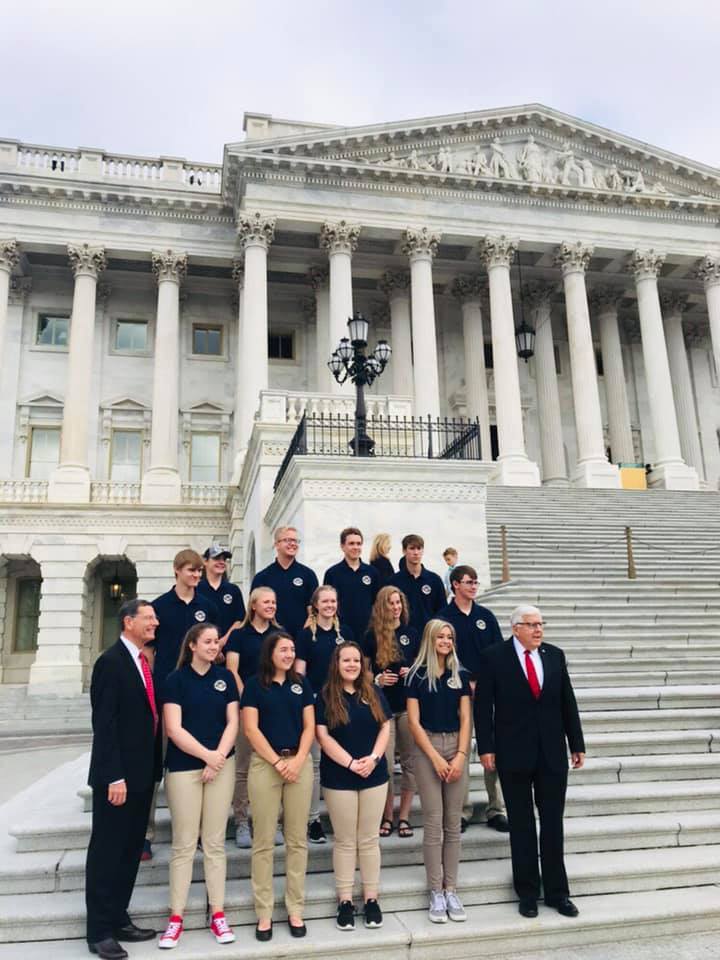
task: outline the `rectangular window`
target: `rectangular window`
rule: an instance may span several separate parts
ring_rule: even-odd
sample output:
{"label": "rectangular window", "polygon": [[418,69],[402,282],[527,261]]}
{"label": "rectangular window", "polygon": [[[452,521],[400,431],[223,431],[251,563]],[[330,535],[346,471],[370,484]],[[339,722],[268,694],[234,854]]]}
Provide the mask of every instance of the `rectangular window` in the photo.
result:
{"label": "rectangular window", "polygon": [[268,337],[268,355],[269,359],[282,360],[294,360],[294,337],[292,333],[270,333]]}
{"label": "rectangular window", "polygon": [[60,428],[47,428],[33,427],[31,432],[30,455],[27,470],[27,476],[32,479],[47,479],[59,462],[60,438]]}
{"label": "rectangular window", "polygon": [[193,343],[192,350],[193,354],[209,356],[222,356],[223,349],[222,338],[222,327],[194,324],[192,330]]}
{"label": "rectangular window", "polygon": [[594,352],[595,352],[595,358],[597,374],[601,378],[604,374],[602,353],[601,350],[596,348]]}
{"label": "rectangular window", "polygon": [[32,652],[37,649],[37,640],[40,602],[41,579],[17,579],[16,586],[15,625],[13,643],[13,652],[18,653]]}
{"label": "rectangular window", "polygon": [[69,341],[69,336],[70,318],[66,316],[39,315],[36,337],[36,344],[39,345],[67,348]]}
{"label": "rectangular window", "polygon": [[558,344],[553,344],[554,355],[555,371],[557,376],[560,376],[562,374],[560,354],[560,350]]}
{"label": "rectangular window", "polygon": [[220,436],[216,434],[198,434],[192,434],[191,446],[190,480],[202,482],[218,482],[220,475]]}
{"label": "rectangular window", "polygon": [[140,431],[113,431],[112,437],[111,456],[110,479],[114,481],[123,481],[136,482],[140,480],[142,459],[142,436]]}
{"label": "rectangular window", "polygon": [[145,321],[140,321],[118,320],[116,324],[115,346],[115,350],[126,352],[146,352],[148,348],[148,323]]}
{"label": "rectangular window", "polygon": [[484,342],[484,352],[485,364],[486,370],[493,370],[493,352],[492,343],[488,342]]}

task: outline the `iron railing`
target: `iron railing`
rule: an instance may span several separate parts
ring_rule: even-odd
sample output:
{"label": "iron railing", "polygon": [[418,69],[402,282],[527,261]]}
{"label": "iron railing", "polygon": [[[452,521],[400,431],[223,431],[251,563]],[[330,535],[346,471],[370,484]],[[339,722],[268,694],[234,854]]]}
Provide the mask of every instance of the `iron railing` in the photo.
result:
{"label": "iron railing", "polygon": [[[466,419],[377,416],[367,420],[365,426],[374,443],[371,457],[468,460],[477,461],[482,459],[479,421]],[[336,456],[354,456],[358,454],[355,438],[358,434],[358,424],[354,416],[345,414],[311,415],[305,414],[299,422],[278,472],[274,486],[277,489],[293,457],[297,455]]]}

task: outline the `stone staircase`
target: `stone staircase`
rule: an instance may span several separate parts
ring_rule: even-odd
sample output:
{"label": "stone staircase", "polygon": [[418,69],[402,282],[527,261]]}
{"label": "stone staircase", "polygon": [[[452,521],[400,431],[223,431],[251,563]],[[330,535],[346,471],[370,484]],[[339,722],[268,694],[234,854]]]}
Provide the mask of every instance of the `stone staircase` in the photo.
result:
{"label": "stone staircase", "polygon": [[[307,909],[309,936],[296,942],[278,925],[271,947],[254,941],[248,853],[229,844],[226,910],[239,935],[236,943],[222,948],[223,957],[336,955],[361,952],[365,958],[427,958],[440,956],[521,955],[596,943],[618,943],[687,932],[720,930],[720,501],[716,495],[490,488],[488,502],[488,528],[495,585],[483,598],[507,629],[510,610],[522,601],[539,604],[548,623],[547,640],[565,648],[581,709],[588,748],[587,768],[571,773],[566,812],[567,867],[581,918],[574,922],[542,908],[537,922],[520,919],[511,887],[508,841],[481,824],[471,826],[462,841],[461,895],[470,915],[467,923],[437,927],[427,922],[421,828],[411,840],[383,840],[383,929],[343,934],[335,929],[331,845],[310,848]],[[47,777],[26,815],[17,817],[0,857],[0,953],[0,959],[44,957],[50,940],[54,957],[84,956],[84,858],[90,823],[83,757]],[[169,816],[161,792],[154,861],[142,865],[131,911],[136,920],[161,928],[167,917]],[[178,958],[205,958],[216,948],[205,927],[205,899],[199,855]],[[508,526],[512,582],[500,586],[499,523]],[[637,580],[627,580],[623,526],[631,523],[636,540]],[[473,762],[471,790],[478,808],[485,802],[481,769]],[[132,946],[132,958],[156,957],[156,943]],[[283,850],[278,847],[275,872],[283,873]],[[411,819],[421,824],[417,801]]]}
{"label": "stone staircase", "polygon": [[85,693],[77,697],[46,697],[28,696],[26,684],[0,685],[0,753],[36,746],[51,741],[53,746],[91,742],[91,724],[89,695]]}

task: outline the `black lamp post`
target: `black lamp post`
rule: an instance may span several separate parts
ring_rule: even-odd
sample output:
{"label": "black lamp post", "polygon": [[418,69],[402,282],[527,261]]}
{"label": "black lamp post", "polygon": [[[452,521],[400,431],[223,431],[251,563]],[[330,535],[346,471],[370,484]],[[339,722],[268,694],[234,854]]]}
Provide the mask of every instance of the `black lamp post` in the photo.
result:
{"label": "black lamp post", "polygon": [[356,313],[348,322],[349,337],[343,337],[328,362],[328,366],[336,381],[341,385],[350,379],[356,389],[355,435],[349,442],[355,456],[372,456],[375,442],[366,432],[367,419],[364,392],[364,387],[370,385],[384,370],[391,356],[391,347],[384,339],[378,342],[372,355],[368,357],[366,353],[369,324],[362,314]]}
{"label": "black lamp post", "polygon": [[527,363],[530,358],[534,355],[535,335],[535,331],[526,323],[524,313],[524,300],[520,256],[519,249],[517,252],[517,261],[519,277],[519,288],[520,302],[521,324],[515,331],[515,336],[517,355]]}

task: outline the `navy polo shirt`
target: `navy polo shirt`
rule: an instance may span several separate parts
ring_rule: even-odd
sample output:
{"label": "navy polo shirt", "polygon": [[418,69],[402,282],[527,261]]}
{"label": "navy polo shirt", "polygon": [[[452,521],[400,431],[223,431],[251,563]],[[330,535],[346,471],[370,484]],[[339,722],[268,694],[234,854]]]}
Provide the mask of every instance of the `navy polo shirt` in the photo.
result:
{"label": "navy polo shirt", "polygon": [[446,605],[438,614],[438,618],[445,620],[455,628],[458,658],[465,669],[469,672],[471,679],[476,679],[482,667],[481,657],[484,650],[494,644],[503,642],[502,632],[495,616],[490,610],[474,602],[468,615],[464,614],[453,600]]}
{"label": "navy polo shirt", "polygon": [[293,637],[297,636],[302,629],[307,619],[307,610],[314,592],[318,585],[318,579],[313,570],[295,560],[285,569],[276,561],[257,573],[253,579],[251,589],[262,586],[271,588],[276,593],[277,605],[276,618]]}
{"label": "navy polo shirt", "polygon": [[194,598],[188,603],[184,603],[173,588],[151,602],[159,622],[152,645],[156,651],[153,673],[155,694],[162,703],[165,678],[176,668],[182,641],[189,628],[201,622],[218,626],[219,614],[214,603],[195,591]]}
{"label": "navy polo shirt", "polygon": [[226,579],[222,579],[217,589],[214,589],[206,578],[201,578],[196,591],[214,603],[218,611],[220,637],[225,635],[234,622],[243,620],[245,616],[245,605],[240,588]]}
{"label": "navy polo shirt", "polygon": [[407,597],[410,611],[410,623],[421,635],[427,622],[435,616],[446,604],[446,593],[441,578],[436,574],[422,566],[421,572],[418,577],[412,576],[403,563],[400,570],[393,575],[389,585],[398,587]]}
{"label": "navy polo shirt", "polygon": [[466,671],[460,670],[460,687],[453,687],[452,671],[447,670],[436,682],[436,687],[434,691],[430,689],[424,673],[419,671],[421,675],[415,674],[407,687],[407,699],[417,699],[419,703],[420,723],[424,730],[435,733],[458,732],[460,727],[460,701],[463,696],[470,697],[469,677]]}
{"label": "navy polo shirt", "polygon": [[[401,659],[383,667],[377,661],[377,645],[374,633],[368,632],[365,639],[365,652],[371,663],[371,667],[374,677],[388,668],[396,674],[403,666],[411,667],[418,654],[420,643],[420,639],[416,630],[411,625],[402,625],[394,632]],[[406,688],[403,680],[399,680],[394,686],[381,686],[382,692],[387,700],[394,714],[403,713],[406,709]]]}
{"label": "navy polo shirt", "polygon": [[244,685],[252,677],[257,674],[260,651],[264,637],[278,628],[271,625],[263,632],[258,632],[252,624],[248,623],[245,627],[235,629],[231,633],[226,644],[225,653],[233,652],[239,655],[239,667],[238,672]]}
{"label": "navy polo shirt", "polygon": [[[358,696],[343,691],[349,719],[347,724],[327,729],[329,733],[353,758],[359,759],[372,753],[380,728],[368,704],[359,700]],[[388,772],[386,759],[383,755],[372,773],[366,778],[338,764],[323,752],[320,761],[320,782],[324,788],[339,790],[361,790],[381,785],[388,781]],[[327,725],[325,700],[321,695],[315,702],[316,725]],[[377,690],[381,705],[388,720],[393,715],[382,691]]]}
{"label": "navy polo shirt", "polygon": [[262,733],[276,752],[286,749],[292,750],[297,749],[303,730],[303,711],[305,707],[313,704],[314,700],[312,689],[306,678],[299,676],[297,680],[287,679],[281,684],[273,680],[268,688],[261,686],[258,676],[250,678],[244,689],[241,701],[241,708],[252,707],[258,709],[258,726]]}
{"label": "navy polo shirt", "polygon": [[[178,704],[181,708],[183,728],[209,750],[217,749],[227,724],[227,704],[238,701],[237,687],[233,676],[226,668],[213,664],[204,675],[199,674],[189,663],[170,673],[165,682],[165,703]],[[202,760],[186,753],[168,739],[166,766],[169,772],[187,771],[204,768],[205,764]],[[234,753],[234,746],[228,755]]]}
{"label": "navy polo shirt", "polygon": [[304,628],[296,639],[296,658],[306,661],[306,675],[315,694],[319,694],[327,678],[330,664],[335,648],[343,642],[355,640],[352,631],[345,624],[340,624],[339,634],[334,628],[326,630],[318,625],[314,639],[310,628]]}
{"label": "navy polo shirt", "polygon": [[338,595],[338,616],[342,622],[348,624],[355,637],[363,637],[369,624],[372,608],[380,586],[379,575],[374,567],[361,561],[356,571],[344,559],[324,572],[324,583],[335,588]]}

